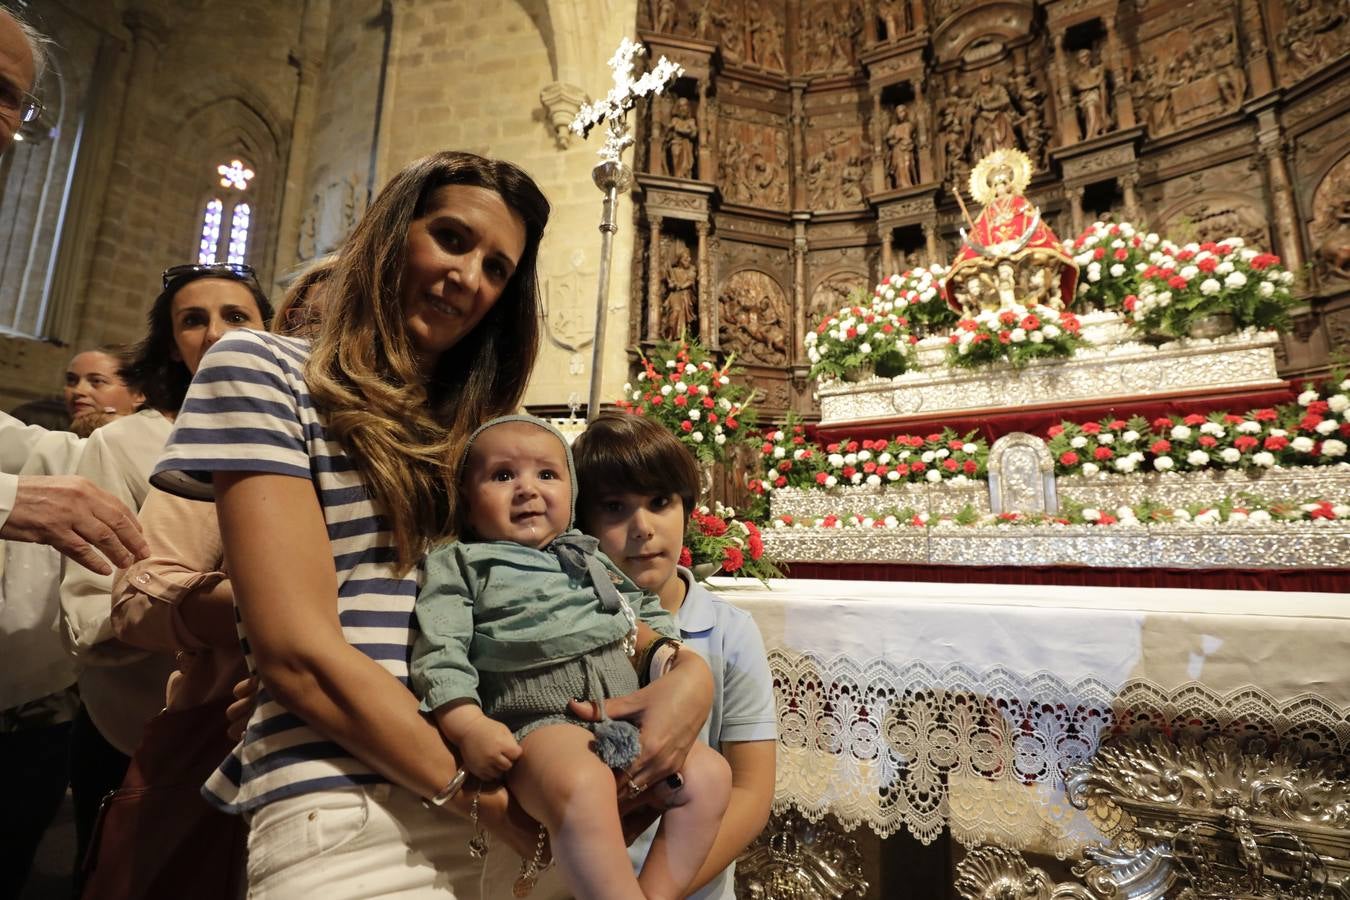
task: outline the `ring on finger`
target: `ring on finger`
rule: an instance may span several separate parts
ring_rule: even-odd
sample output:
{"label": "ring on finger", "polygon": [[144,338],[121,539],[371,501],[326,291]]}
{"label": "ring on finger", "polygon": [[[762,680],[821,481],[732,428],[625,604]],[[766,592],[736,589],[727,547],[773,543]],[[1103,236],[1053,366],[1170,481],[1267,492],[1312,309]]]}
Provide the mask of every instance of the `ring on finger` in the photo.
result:
{"label": "ring on finger", "polygon": [[645,788],[642,782],[630,778],[628,789],[628,796],[631,798],[635,798],[641,794]]}

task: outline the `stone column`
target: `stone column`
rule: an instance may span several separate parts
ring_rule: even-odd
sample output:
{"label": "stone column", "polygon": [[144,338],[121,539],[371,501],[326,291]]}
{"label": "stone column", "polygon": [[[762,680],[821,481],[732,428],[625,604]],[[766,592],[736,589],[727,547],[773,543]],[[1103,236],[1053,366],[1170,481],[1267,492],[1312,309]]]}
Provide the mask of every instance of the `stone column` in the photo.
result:
{"label": "stone column", "polygon": [[937,226],[935,221],[926,221],[922,223],[922,228],[925,238],[927,253],[929,260],[929,265],[940,264],[945,265],[946,261],[941,251],[941,246],[937,234]]}
{"label": "stone column", "polygon": [[705,346],[709,345],[709,327],[711,316],[707,313],[711,303],[711,294],[709,282],[709,242],[710,224],[705,221],[696,222],[697,240],[697,288],[696,299],[699,321],[699,341]]}
{"label": "stone column", "polygon": [[[123,23],[131,33],[130,56],[121,118],[116,131],[116,147],[100,216],[101,223],[87,286],[88,295],[94,295],[117,286],[124,229],[129,209],[138,205],[131,202],[132,187],[138,180],[135,176],[142,162],[138,157],[139,138],[146,116],[146,107],[157,95],[155,71],[166,32],[165,21],[156,13],[134,5],[123,15]],[[82,303],[75,344],[95,345],[103,342],[107,324],[104,316],[85,317]]]}
{"label": "stone column", "polygon": [[661,234],[663,217],[658,215],[649,215],[648,255],[648,308],[646,336],[648,340],[661,340],[660,325],[662,261],[661,256]]}
{"label": "stone column", "polygon": [[1117,128],[1122,129],[1132,128],[1136,123],[1132,96],[1128,88],[1128,82],[1122,59],[1121,45],[1117,32],[1113,14],[1108,14],[1103,18],[1107,34],[1106,45],[1108,49],[1109,61],[1108,67],[1112,82],[1112,91],[1109,99],[1116,113],[1115,120]]}
{"label": "stone column", "polygon": [[1284,264],[1290,271],[1297,272],[1303,269],[1305,262],[1298,219],[1293,198],[1293,189],[1284,152],[1285,140],[1278,129],[1258,133],[1258,153],[1265,163],[1277,248]]}
{"label": "stone column", "polygon": [[712,138],[710,121],[711,117],[709,107],[711,102],[706,79],[701,79],[698,83],[698,94],[699,98],[698,109],[699,139],[696,177],[703,181],[712,181]]}
{"label": "stone column", "polygon": [[[863,13],[864,17],[864,36],[865,46],[872,47],[880,42],[877,26],[876,0],[865,0]],[[887,40],[894,40],[896,36],[887,34]]]}
{"label": "stone column", "polygon": [[1068,71],[1066,67],[1062,33],[1056,33],[1053,37],[1054,52],[1052,70],[1054,77],[1053,89],[1057,99],[1057,123],[1060,135],[1060,145],[1066,146],[1078,143],[1080,136],[1076,113],[1074,109]]}
{"label": "stone column", "polygon": [[873,97],[872,124],[872,136],[873,142],[872,165],[873,194],[879,193],[888,189],[885,155],[885,135],[887,127],[884,116],[880,93],[874,93]]}
{"label": "stone column", "polygon": [[1119,178],[1125,205],[1125,210],[1127,218],[1138,227],[1140,226],[1141,212],[1138,203],[1138,198],[1136,188],[1139,178],[1137,172],[1124,172]]}
{"label": "stone column", "polygon": [[1276,85],[1270,56],[1265,39],[1265,15],[1261,3],[1256,0],[1245,0],[1240,6],[1242,13],[1238,18],[1240,24],[1249,23],[1251,27],[1243,28],[1236,38],[1239,44],[1245,36],[1248,49],[1245,61],[1240,58],[1236,61],[1245,68],[1251,98],[1261,97],[1273,90]]}
{"label": "stone column", "polygon": [[804,172],[806,163],[804,145],[804,99],[805,81],[795,81],[790,84],[792,93],[790,118],[789,119],[791,134],[790,152],[791,156],[792,192],[791,203],[793,209],[805,209],[807,204],[805,193]]}
{"label": "stone column", "polygon": [[912,81],[915,99],[914,103],[915,109],[909,119],[915,124],[916,133],[918,168],[918,183],[927,184],[937,181],[934,157],[936,142],[933,138],[934,129],[929,128],[929,108],[923,92],[923,77],[919,76]]}
{"label": "stone column", "polygon": [[913,32],[922,32],[926,27],[926,23],[925,0],[908,0],[910,14],[913,28]]}
{"label": "stone column", "polygon": [[276,271],[273,280],[279,296],[281,286],[276,276],[285,273],[301,260],[297,241],[306,198],[305,174],[308,170],[327,32],[330,5],[329,0],[311,0],[305,7],[301,27],[301,44],[290,60],[297,70],[297,90],[294,105],[293,125],[276,232]]}
{"label": "stone column", "polygon": [[804,356],[802,341],[808,327],[806,322],[807,304],[805,265],[807,247],[806,226],[809,214],[800,213],[793,216],[794,226],[793,260],[794,268],[794,323],[795,333],[791,342],[791,358],[794,363],[802,363]]}
{"label": "stone column", "polygon": [[1085,227],[1083,206],[1084,186],[1066,186],[1065,190],[1070,202],[1071,221],[1075,235],[1081,234]]}

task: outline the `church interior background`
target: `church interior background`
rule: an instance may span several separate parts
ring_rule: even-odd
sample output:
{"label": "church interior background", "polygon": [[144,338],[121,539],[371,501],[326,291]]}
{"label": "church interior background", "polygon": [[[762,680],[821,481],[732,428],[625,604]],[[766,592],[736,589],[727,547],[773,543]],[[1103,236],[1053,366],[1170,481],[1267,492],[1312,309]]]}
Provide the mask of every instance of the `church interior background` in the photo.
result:
{"label": "church interior background", "polygon": [[[1000,146],[1023,150],[1033,169],[1026,195],[1059,237],[1069,239],[1097,220],[1128,220],[1178,240],[1211,241],[1234,235],[1279,255],[1296,275],[1294,325],[1274,350],[1281,379],[1323,376],[1350,347],[1350,3],[1331,0],[500,0],[30,0],[25,9],[57,43],[39,90],[47,109],[0,162],[0,403],[6,408],[51,396],[72,348],[138,338],[163,267],[211,253],[249,263],[278,290],[307,262],[337,249],[383,182],[413,158],[447,147],[515,160],[539,181],[555,208],[540,256],[545,344],[526,402],[533,412],[559,416],[586,400],[599,258],[600,195],[590,179],[597,145],[567,132],[577,108],[609,87],[607,60],[624,34],[684,66],[678,81],[635,114],[634,189],[620,198],[601,396],[617,400],[641,348],[688,333],[723,359],[733,354],[758,394],[761,421],[821,415],[803,336],[856,291],[913,266],[952,263],[961,247],[958,192],[979,160]],[[869,897],[910,868],[945,864],[912,850],[872,851]]]}

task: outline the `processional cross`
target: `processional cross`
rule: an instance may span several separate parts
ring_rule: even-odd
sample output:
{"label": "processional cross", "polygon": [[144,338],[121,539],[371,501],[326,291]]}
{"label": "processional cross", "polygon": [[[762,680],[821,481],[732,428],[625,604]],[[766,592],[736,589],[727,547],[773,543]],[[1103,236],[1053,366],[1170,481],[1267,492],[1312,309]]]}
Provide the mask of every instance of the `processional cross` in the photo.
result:
{"label": "processional cross", "polygon": [[599,227],[602,237],[598,279],[595,332],[592,347],[592,365],[587,413],[588,422],[600,411],[600,396],[613,235],[618,231],[615,216],[618,194],[631,186],[633,171],[621,161],[621,153],[635,141],[628,130],[627,115],[645,95],[661,93],[667,85],[683,73],[683,67],[662,56],[653,67],[636,80],[632,77],[636,58],[644,53],[643,46],[624,37],[608,64],[612,71],[614,85],[603,99],[581,107],[571,124],[571,130],[584,138],[597,125],[604,121],[606,128],[606,140],[598,153],[602,160],[592,171],[593,181],[604,194],[602,217]]}

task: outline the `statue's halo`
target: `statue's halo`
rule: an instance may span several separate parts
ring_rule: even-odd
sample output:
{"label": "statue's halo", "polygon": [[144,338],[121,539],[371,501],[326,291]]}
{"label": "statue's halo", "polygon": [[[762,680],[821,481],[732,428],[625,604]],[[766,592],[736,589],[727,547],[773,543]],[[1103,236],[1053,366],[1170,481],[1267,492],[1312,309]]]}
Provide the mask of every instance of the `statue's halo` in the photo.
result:
{"label": "statue's halo", "polygon": [[997,168],[1005,166],[1013,171],[1012,189],[1013,195],[1023,195],[1030,182],[1033,168],[1030,158],[1023,151],[1013,148],[1001,148],[993,151],[979,161],[971,171],[969,179],[969,188],[972,197],[980,204],[987,204],[993,196],[987,181],[990,172]]}

